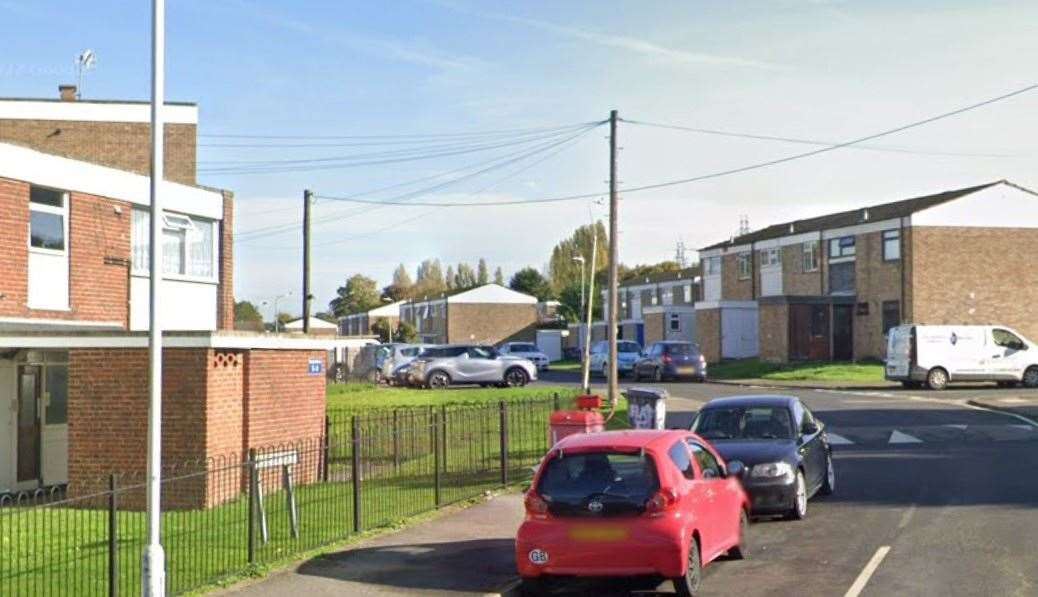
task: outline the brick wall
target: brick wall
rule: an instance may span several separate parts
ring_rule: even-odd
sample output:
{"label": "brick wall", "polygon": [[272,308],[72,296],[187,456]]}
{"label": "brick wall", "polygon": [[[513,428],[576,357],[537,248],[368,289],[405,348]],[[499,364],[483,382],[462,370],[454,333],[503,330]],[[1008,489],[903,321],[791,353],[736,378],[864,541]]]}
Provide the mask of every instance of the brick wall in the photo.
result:
{"label": "brick wall", "polygon": [[234,270],[233,261],[234,205],[233,193],[226,191],[222,191],[223,209],[223,219],[219,226],[220,233],[219,260],[219,283],[217,297],[217,330],[234,330],[234,295],[233,274]]}
{"label": "brick wall", "polygon": [[1005,229],[938,227],[912,228],[911,305],[912,322],[922,324],[998,324],[1012,327],[1033,341],[1038,339],[1038,270],[1034,267],[1038,259],[1038,229]]}
{"label": "brick wall", "polygon": [[754,297],[752,277],[744,279],[739,279],[738,274],[738,253],[734,253],[722,256],[722,290],[721,299],[726,301],[739,300],[752,300]]}
{"label": "brick wall", "polygon": [[644,315],[644,342],[646,346],[654,342],[662,341],[666,339],[665,332],[666,318],[663,312],[657,313],[649,313]]}
{"label": "brick wall", "polygon": [[882,302],[887,301],[901,301],[901,261],[883,261],[882,232],[874,232],[856,236],[855,279],[857,302],[868,304],[868,315],[858,314],[857,306],[854,321],[854,359],[881,359],[885,357],[886,349],[886,340],[882,328]]}
{"label": "brick wall", "polygon": [[448,342],[455,343],[473,342],[491,344],[496,344],[507,341],[535,341],[536,337],[537,314],[536,305],[528,304],[453,303],[449,305],[447,326]]}
{"label": "brick wall", "polygon": [[759,337],[760,359],[769,362],[788,362],[789,350],[789,310],[788,305],[763,303],[759,307],[758,317],[759,321]]}
{"label": "brick wall", "polygon": [[696,309],[696,340],[700,347],[701,351],[708,363],[718,363],[721,359],[721,309]]}
{"label": "brick wall", "polygon": [[[0,119],[0,142],[11,142],[47,153],[90,162],[147,175],[150,169],[150,124],[144,123],[96,122],[31,120]],[[165,124],[165,175],[168,180],[193,185],[196,181],[196,124]]]}
{"label": "brick wall", "polygon": [[326,353],[321,351],[252,350],[245,354],[246,383],[244,392],[245,402],[245,432],[239,449],[267,446],[280,443],[321,436],[324,431],[326,375],[309,375],[308,362],[311,358],[326,362]]}
{"label": "brick wall", "polygon": [[69,311],[32,310],[28,306],[28,245],[30,184],[0,178],[0,224],[5,232],[0,238],[0,252],[4,257],[0,266],[0,316],[118,322],[128,326],[130,235],[130,205],[125,202],[78,193],[70,193],[68,250],[69,254]]}
{"label": "brick wall", "polygon": [[823,294],[822,278],[819,270],[805,272],[803,266],[804,249],[803,242],[791,245],[787,245],[782,248],[783,288],[783,294],[790,296],[817,296]]}

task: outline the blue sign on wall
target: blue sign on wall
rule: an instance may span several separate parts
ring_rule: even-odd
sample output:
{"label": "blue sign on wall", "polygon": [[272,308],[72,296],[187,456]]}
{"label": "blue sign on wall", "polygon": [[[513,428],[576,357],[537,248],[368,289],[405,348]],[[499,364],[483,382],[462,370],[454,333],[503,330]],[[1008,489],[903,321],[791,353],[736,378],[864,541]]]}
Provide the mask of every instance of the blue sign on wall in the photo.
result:
{"label": "blue sign on wall", "polygon": [[322,360],[316,359],[310,359],[309,362],[309,374],[312,376],[321,375],[324,370],[324,364]]}

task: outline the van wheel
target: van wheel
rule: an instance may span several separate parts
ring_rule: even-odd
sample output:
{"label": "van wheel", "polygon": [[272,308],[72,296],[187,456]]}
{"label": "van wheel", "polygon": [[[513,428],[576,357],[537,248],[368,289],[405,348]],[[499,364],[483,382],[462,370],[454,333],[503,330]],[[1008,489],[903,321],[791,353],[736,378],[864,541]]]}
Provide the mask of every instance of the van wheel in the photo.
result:
{"label": "van wheel", "polygon": [[1038,366],[1030,366],[1025,371],[1022,380],[1024,387],[1030,388],[1034,388],[1038,387]]}
{"label": "van wheel", "polygon": [[926,382],[929,389],[937,391],[943,390],[947,387],[948,381],[948,373],[943,368],[935,367],[928,372]]}

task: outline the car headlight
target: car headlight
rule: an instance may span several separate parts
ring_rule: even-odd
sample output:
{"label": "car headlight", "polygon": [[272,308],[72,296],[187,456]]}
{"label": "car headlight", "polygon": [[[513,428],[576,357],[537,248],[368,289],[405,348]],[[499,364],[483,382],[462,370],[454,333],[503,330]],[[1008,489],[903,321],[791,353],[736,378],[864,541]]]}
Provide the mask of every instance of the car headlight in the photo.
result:
{"label": "car headlight", "polygon": [[751,470],[750,476],[754,478],[769,479],[784,479],[789,480],[793,478],[793,468],[788,462],[774,462],[754,465]]}

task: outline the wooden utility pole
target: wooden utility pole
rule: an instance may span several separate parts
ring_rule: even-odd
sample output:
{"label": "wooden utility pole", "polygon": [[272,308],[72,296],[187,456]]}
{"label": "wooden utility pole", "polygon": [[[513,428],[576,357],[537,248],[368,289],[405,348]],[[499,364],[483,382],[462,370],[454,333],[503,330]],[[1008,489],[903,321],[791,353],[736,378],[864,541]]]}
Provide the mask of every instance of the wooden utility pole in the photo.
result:
{"label": "wooden utility pole", "polygon": [[303,307],[302,311],[303,327],[303,332],[307,334],[310,332],[310,306],[311,302],[310,281],[311,251],[311,206],[313,193],[309,190],[304,190],[303,199],[303,284],[302,292],[303,296]]}
{"label": "wooden utility pole", "polygon": [[617,347],[619,302],[618,297],[618,233],[617,154],[617,130],[618,114],[616,109],[610,112],[610,143],[609,214],[609,254],[608,277],[609,286],[608,293],[608,356],[608,398],[611,404],[617,404],[619,399]]}

